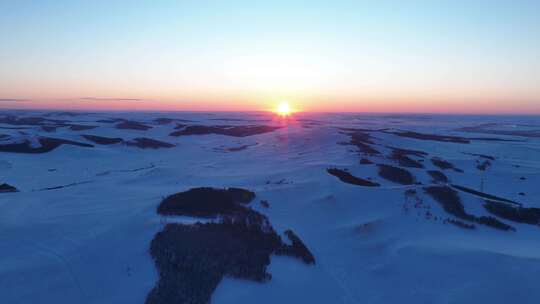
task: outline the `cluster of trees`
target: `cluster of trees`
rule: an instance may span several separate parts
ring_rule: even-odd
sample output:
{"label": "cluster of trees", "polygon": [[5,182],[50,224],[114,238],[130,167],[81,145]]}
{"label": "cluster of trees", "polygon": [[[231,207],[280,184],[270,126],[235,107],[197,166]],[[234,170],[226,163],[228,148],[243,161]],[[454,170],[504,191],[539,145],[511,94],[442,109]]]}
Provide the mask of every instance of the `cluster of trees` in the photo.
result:
{"label": "cluster of trees", "polygon": [[242,205],[246,205],[255,198],[255,193],[244,189],[239,188],[219,189],[207,187],[194,188],[187,191],[174,194],[169,196],[162,200],[157,210],[158,214],[165,215],[183,215],[199,217],[212,218],[221,215],[244,215],[250,211]]}
{"label": "cluster of trees", "polygon": [[175,146],[174,144],[153,139],[144,137],[137,137],[139,138],[134,138],[133,140],[126,142],[126,145],[145,149],[146,148],[156,149],[161,148],[171,148]]}
{"label": "cluster of trees", "polygon": [[262,282],[269,280],[271,276],[267,271],[267,267],[270,263],[270,255],[280,247],[282,243],[280,238],[273,230],[269,233],[264,231],[255,225],[246,225],[241,221],[226,221],[219,223],[199,223],[192,225],[168,224],[163,231],[159,232],[152,241],[150,252],[154,260],[159,273],[159,281],[157,285],[148,295],[146,303],[150,304],[159,303],[209,303],[211,295],[223,277],[228,276]]}
{"label": "cluster of trees", "polygon": [[387,132],[398,136],[412,138],[422,140],[428,140],[445,142],[462,143],[470,143],[470,140],[466,138],[462,137],[444,135],[430,134],[421,133],[410,131],[405,131],[401,132]]}
{"label": "cluster of trees", "polygon": [[420,162],[409,157],[408,154],[408,150],[400,149],[393,149],[391,154],[389,158],[398,162],[399,165],[401,166],[413,168],[424,168],[423,164]]}
{"label": "cluster of trees", "polygon": [[457,172],[463,172],[463,170],[457,168],[451,163],[447,161],[437,157],[433,157],[435,158],[431,158],[431,160],[432,164],[444,170],[451,169]]}
{"label": "cluster of trees", "polygon": [[515,204],[516,206],[520,206],[521,204],[515,201],[504,198],[499,197],[486,193],[469,188],[455,184],[451,184],[452,187],[461,191],[476,195],[488,200],[493,200],[505,202],[512,204]]}
{"label": "cluster of trees", "polygon": [[535,225],[540,225],[540,208],[528,208],[512,206],[508,204],[486,200],[483,206],[487,211],[495,215],[505,219],[517,222]]}
{"label": "cluster of trees", "polygon": [[491,166],[491,162],[489,160],[486,160],[482,161],[478,161],[476,166],[478,170],[485,171]]}
{"label": "cluster of trees", "polygon": [[416,183],[416,180],[412,174],[408,171],[404,169],[384,164],[378,164],[378,174],[383,178],[396,183],[407,185],[411,185]]}
{"label": "cluster of trees", "polygon": [[348,172],[347,171],[335,168],[330,168],[326,170],[328,171],[327,172],[332,175],[338,177],[342,182],[355,185],[372,187],[376,187],[380,186],[380,184],[364,179],[354,176]]}
{"label": "cluster of trees", "polygon": [[121,122],[115,125],[115,128],[120,129],[127,129],[132,130],[145,131],[150,129],[153,127],[144,124],[140,122],[127,120],[122,120]]}
{"label": "cluster of trees", "polygon": [[435,200],[440,203],[443,208],[446,212],[455,216],[460,219],[492,227],[498,229],[508,231],[516,231],[513,227],[498,220],[497,218],[488,216],[477,216],[467,213],[457,192],[448,186],[432,186],[424,188],[425,192]]}
{"label": "cluster of trees", "polygon": [[97,144],[104,145],[108,145],[115,144],[123,142],[123,139],[121,138],[107,137],[92,135],[84,134],[86,135],[82,135],[83,138]]}
{"label": "cluster of trees", "polygon": [[373,148],[370,144],[374,144],[374,143],[370,134],[365,132],[357,131],[356,131],[352,133],[349,133],[350,139],[349,144],[357,147],[360,153],[366,154],[369,155],[380,155],[381,153],[377,150]]}
{"label": "cluster of trees", "polygon": [[434,183],[448,183],[449,181],[448,177],[442,172],[437,170],[428,170],[427,172],[431,177],[432,178]]}
{"label": "cluster of trees", "polygon": [[307,264],[315,264],[315,259],[313,255],[298,236],[291,230],[286,230],[285,233],[287,237],[288,237],[292,244],[290,245],[286,244],[282,244],[281,248],[276,252],[277,254],[293,256],[301,259]]}
{"label": "cluster of trees", "polygon": [[514,231],[517,230],[513,227],[498,220],[497,218],[489,216],[485,216],[475,217],[473,215],[473,220],[478,223],[486,225],[492,227],[496,229],[507,231]]}
{"label": "cluster of trees", "polygon": [[452,224],[461,228],[468,229],[474,229],[476,228],[475,225],[471,224],[468,224],[462,221],[454,219],[445,219],[443,223],[448,223]]}
{"label": "cluster of trees", "polygon": [[169,135],[172,136],[199,135],[214,134],[223,135],[237,137],[243,137],[271,132],[272,132],[282,127],[277,126],[256,125],[242,126],[211,126],[195,125],[191,125],[184,128],[178,131],[173,132]]}
{"label": "cluster of trees", "polygon": [[42,153],[46,153],[51,151],[55,149],[64,144],[90,148],[95,146],[89,144],[68,140],[56,138],[46,137],[39,137],[38,139],[40,146],[38,147],[34,147],[27,141],[20,143],[12,143],[4,144],[0,145],[0,152],[25,153],[35,154]]}
{"label": "cluster of trees", "polygon": [[158,209],[158,213],[203,216],[220,216],[220,221],[207,223],[197,223],[192,225],[178,224],[169,224],[152,239],[150,251],[159,273],[159,281],[147,296],[146,304],[169,303],[183,303],[204,304],[209,303],[213,292],[224,276],[263,282],[271,279],[271,274],[266,271],[272,254],[286,255],[299,258],[308,264],[315,264],[315,259],[300,238],[289,229],[285,233],[292,245],[285,244],[272,226],[266,216],[246,206],[256,196],[253,192],[238,188],[221,189],[209,188],[196,188],[166,197]]}
{"label": "cluster of trees", "polygon": [[363,165],[367,165],[372,164],[374,163],[370,160],[366,158],[361,158],[359,163]]}

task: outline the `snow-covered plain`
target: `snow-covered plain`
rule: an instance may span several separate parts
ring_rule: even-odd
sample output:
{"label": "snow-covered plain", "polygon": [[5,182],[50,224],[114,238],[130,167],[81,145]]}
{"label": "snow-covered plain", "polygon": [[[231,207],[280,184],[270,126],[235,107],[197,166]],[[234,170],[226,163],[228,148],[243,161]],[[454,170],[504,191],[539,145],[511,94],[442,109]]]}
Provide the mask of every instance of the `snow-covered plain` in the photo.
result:
{"label": "snow-covered plain", "polygon": [[[316,259],[316,265],[307,265],[289,257],[273,256],[269,269],[273,279],[265,284],[225,277],[211,297],[213,303],[537,303],[540,298],[540,227],[496,217],[502,222],[512,226],[516,231],[505,231],[478,224],[471,230],[449,224],[445,219],[456,219],[422,190],[433,183],[426,170],[440,170],[455,184],[521,203],[525,208],[540,207],[540,117],[409,115],[319,114],[298,113],[286,119],[267,113],[72,113],[4,111],[0,116],[0,147],[26,143],[27,152],[40,147],[40,137],[63,139],[94,147],[64,144],[44,153],[0,152],[0,182],[15,186],[20,192],[0,193],[0,303],[142,303],[159,278],[148,248],[154,236],[169,222],[195,222],[193,218],[162,217],[155,212],[164,196],[196,187],[241,187],[255,192],[257,196],[250,206],[266,216],[279,234],[290,228],[302,239]],[[404,167],[422,184],[404,185],[394,183],[378,176],[376,164],[400,165],[389,157],[392,147],[424,151],[427,157],[410,157],[422,162],[424,168]],[[281,127],[274,131],[243,137],[214,134],[171,136],[172,132],[184,129],[185,125],[222,126],[264,125]],[[351,128],[370,134],[373,147],[382,153],[377,155],[359,153],[357,147],[349,144]],[[380,187],[364,187],[345,183],[326,172],[328,168],[347,169],[352,175],[380,183]],[[467,212],[476,216],[492,216],[482,207],[483,199],[475,195],[458,192]],[[421,139],[397,135],[404,131],[468,138],[468,143]],[[142,137],[176,145],[169,148],[141,148],[127,143]],[[107,145],[96,144],[81,135],[91,135],[123,139],[118,143]],[[464,172],[439,169],[429,160],[434,157],[444,159]],[[125,119],[151,128],[117,128]],[[478,164],[486,159],[477,155],[491,156],[490,165],[486,170],[477,169]],[[416,189],[418,201],[411,202],[404,192]],[[360,158],[367,158],[375,164],[360,164]],[[269,202],[268,209],[260,204],[261,199]]]}

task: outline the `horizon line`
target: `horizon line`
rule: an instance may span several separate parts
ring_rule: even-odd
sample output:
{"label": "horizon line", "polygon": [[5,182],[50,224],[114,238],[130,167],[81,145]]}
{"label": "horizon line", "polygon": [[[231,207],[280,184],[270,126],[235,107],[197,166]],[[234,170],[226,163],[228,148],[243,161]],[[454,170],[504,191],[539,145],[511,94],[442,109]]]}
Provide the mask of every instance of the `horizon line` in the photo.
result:
{"label": "horizon line", "polygon": [[[163,110],[139,109],[104,109],[100,108],[92,109],[51,108],[43,108],[39,107],[33,108],[9,107],[0,107],[0,111],[6,110],[11,111],[25,111],[29,112],[33,111],[56,112],[76,112],[85,113],[96,112],[105,113],[109,112],[118,113],[199,113],[274,113],[275,111],[267,109],[268,110],[214,110],[183,110],[179,109]],[[306,110],[299,111],[295,111],[292,115],[300,113],[325,114],[360,114],[377,115],[381,114],[402,115],[445,115],[468,116],[540,116],[540,112],[530,113],[532,112],[497,112],[493,113],[485,112],[412,112],[386,111],[328,111]]]}

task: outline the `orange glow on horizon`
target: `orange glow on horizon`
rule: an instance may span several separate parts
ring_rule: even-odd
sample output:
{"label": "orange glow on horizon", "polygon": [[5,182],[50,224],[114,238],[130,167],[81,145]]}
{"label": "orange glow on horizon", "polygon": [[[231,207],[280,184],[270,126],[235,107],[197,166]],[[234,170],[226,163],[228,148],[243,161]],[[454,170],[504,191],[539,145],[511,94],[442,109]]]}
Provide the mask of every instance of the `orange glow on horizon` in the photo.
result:
{"label": "orange glow on horizon", "polygon": [[289,107],[276,102],[276,99],[266,96],[245,95],[236,97],[232,96],[199,96],[171,98],[150,98],[127,95],[100,95],[108,97],[76,98],[46,98],[42,99],[18,97],[11,101],[4,99],[0,104],[0,109],[27,109],[101,111],[149,111],[236,112],[268,111],[279,114],[302,112],[344,112],[399,113],[444,113],[467,114],[540,114],[540,103],[533,103],[526,99],[519,101],[514,100],[510,103],[511,99],[503,97],[495,98],[451,98],[447,99],[423,97],[411,98],[394,98],[386,99],[378,98],[343,96],[326,96],[322,97],[294,95],[290,97],[295,99],[294,104],[283,100],[282,103],[287,103]]}

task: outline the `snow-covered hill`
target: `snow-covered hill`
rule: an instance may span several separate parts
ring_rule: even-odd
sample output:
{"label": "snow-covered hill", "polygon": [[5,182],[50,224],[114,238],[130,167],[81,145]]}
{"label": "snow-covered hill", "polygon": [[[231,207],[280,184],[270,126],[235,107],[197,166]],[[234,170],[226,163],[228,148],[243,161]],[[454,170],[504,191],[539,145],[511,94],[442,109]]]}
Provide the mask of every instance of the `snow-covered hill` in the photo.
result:
{"label": "snow-covered hill", "polygon": [[[305,263],[291,255],[273,254],[267,270],[273,277],[263,282],[226,274],[211,294],[211,303],[536,303],[540,297],[537,279],[540,272],[540,146],[540,117],[409,115],[316,114],[298,113],[284,120],[267,113],[92,113],[4,111],[0,115],[0,303],[144,303],[159,280],[158,269],[150,250],[153,238],[168,225],[219,222],[223,214],[213,217],[159,214],[156,210],[165,197],[199,187],[248,189],[257,195],[245,208],[264,217],[285,243],[290,242],[284,231],[291,229],[313,256],[316,264]],[[185,248],[200,246],[187,238]],[[182,280],[190,280],[181,270],[177,270]]]}

